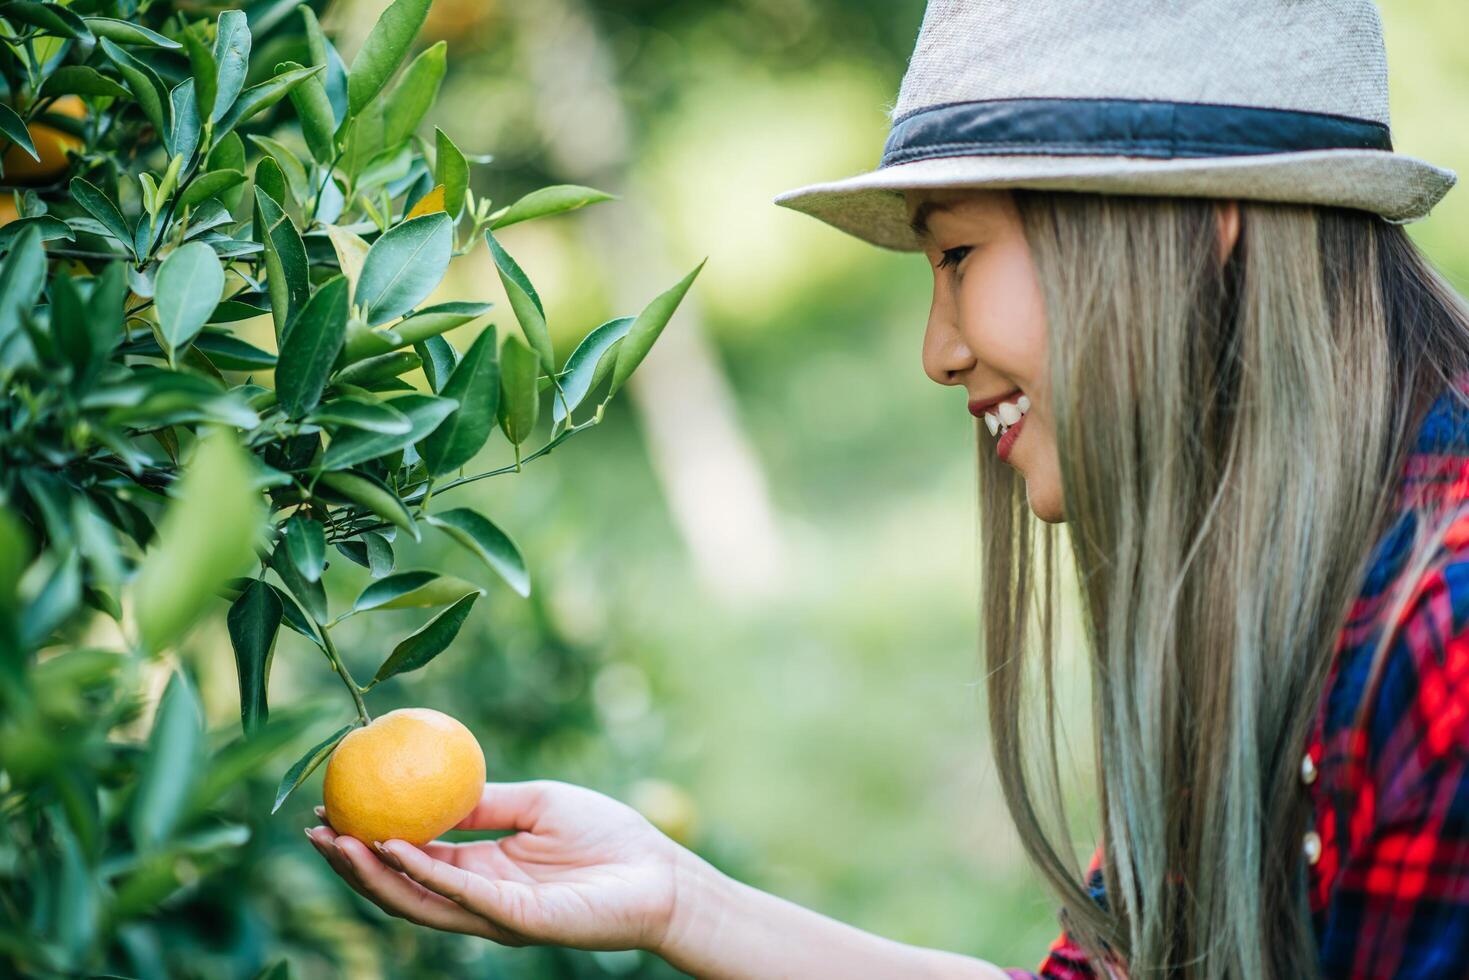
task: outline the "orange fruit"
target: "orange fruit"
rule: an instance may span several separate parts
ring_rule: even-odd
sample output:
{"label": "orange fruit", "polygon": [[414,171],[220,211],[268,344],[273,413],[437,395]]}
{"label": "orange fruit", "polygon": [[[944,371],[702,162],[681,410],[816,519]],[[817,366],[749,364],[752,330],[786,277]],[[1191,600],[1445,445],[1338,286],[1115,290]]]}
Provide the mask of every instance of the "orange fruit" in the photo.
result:
{"label": "orange fruit", "polygon": [[439,711],[425,708],[402,708],[387,713],[343,737],[328,762],[322,791],[327,821],[337,833],[352,836],[365,843],[398,838],[420,846],[452,828],[470,813],[480,798],[487,773],[483,753],[473,734],[461,722]]}
{"label": "orange fruit", "polygon": [[[66,171],[69,165],[67,150],[80,151],[84,143],[80,138],[39,121],[34,121],[28,126],[39,160],[35,160],[18,146],[8,145],[0,161],[6,183],[39,183],[51,180]],[[86,118],[86,106],[82,99],[73,95],[60,97],[49,107],[48,112],[80,119]]]}
{"label": "orange fruit", "polygon": [[0,225],[6,224],[18,218],[19,214],[13,195],[5,189],[0,188]]}

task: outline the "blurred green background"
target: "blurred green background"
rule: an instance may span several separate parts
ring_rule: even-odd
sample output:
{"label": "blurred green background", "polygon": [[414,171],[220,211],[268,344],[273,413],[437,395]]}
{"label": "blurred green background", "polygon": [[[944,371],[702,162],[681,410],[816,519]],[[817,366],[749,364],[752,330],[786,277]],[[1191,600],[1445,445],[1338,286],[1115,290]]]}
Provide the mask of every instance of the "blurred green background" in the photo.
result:
{"label": "blurred green background", "polygon": [[[873,249],[770,202],[779,191],[873,167],[923,9],[920,0],[436,0],[419,44],[448,41],[450,73],[434,117],[468,152],[494,155],[473,171],[473,190],[502,204],[545,182],[586,183],[619,194],[622,200],[505,232],[504,241],[540,289],[560,351],[608,317],[629,312],[707,254],[704,274],[603,426],[514,474],[452,491],[456,504],[481,508],[517,539],[530,564],[535,596],[523,601],[502,587],[485,600],[456,644],[430,667],[383,689],[372,708],[428,704],[462,718],[482,738],[492,779],[547,777],[578,782],[637,803],[707,857],[753,884],[885,936],[1033,968],[1056,930],[1053,907],[1024,862],[998,792],[984,732],[976,641],[973,479],[976,428],[958,392],[933,386],[919,365],[930,278],[923,259]],[[571,954],[432,935],[381,915],[330,876],[300,834],[319,795],[320,774],[274,818],[266,818],[272,785],[248,786],[256,828],[248,881],[202,881],[172,906],[206,916],[216,893],[236,956],[218,977],[286,953],[302,976],[672,976],[644,954]],[[1469,7],[1454,0],[1396,0],[1384,6],[1396,148],[1465,174],[1469,169],[1469,81]],[[298,636],[284,634],[273,665],[271,705],[319,713],[301,747],[347,720],[336,679]],[[1469,192],[1457,190],[1410,231],[1462,292],[1469,289]],[[212,723],[226,727],[238,718],[234,669],[221,614],[188,643]],[[453,267],[442,297],[495,300],[501,329],[515,328],[483,247]],[[418,616],[337,631],[345,658],[366,673]],[[385,2],[343,0],[324,19],[348,58]],[[400,555],[399,567],[460,567],[461,554],[427,547]],[[503,440],[491,440],[486,466],[511,461]],[[334,602],[354,595],[341,574]]]}

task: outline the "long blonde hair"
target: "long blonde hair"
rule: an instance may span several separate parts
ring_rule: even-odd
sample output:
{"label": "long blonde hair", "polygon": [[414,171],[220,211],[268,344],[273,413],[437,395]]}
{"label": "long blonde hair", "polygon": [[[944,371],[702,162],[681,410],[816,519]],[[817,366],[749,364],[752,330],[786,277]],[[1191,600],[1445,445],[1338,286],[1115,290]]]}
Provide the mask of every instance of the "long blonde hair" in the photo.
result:
{"label": "long blonde hair", "polygon": [[[1310,808],[1297,773],[1337,636],[1394,502],[1397,476],[1423,411],[1469,364],[1469,310],[1402,230],[1365,211],[1241,200],[1239,238],[1227,261],[1219,258],[1214,202],[1190,198],[1125,196],[1016,189],[1014,195],[1039,277],[1048,317],[1049,379],[1066,523],[1046,525],[1029,513],[1022,476],[995,459],[989,434],[978,431],[981,634],[992,740],[1004,794],[1028,854],[1062,902],[1062,921],[1084,947],[1124,963],[1129,976],[1291,978],[1317,975],[1300,844]],[[1093,746],[1104,851],[1105,908],[1084,887],[1063,799],[1056,638],[1062,532],[1072,558],[1091,684]]]}

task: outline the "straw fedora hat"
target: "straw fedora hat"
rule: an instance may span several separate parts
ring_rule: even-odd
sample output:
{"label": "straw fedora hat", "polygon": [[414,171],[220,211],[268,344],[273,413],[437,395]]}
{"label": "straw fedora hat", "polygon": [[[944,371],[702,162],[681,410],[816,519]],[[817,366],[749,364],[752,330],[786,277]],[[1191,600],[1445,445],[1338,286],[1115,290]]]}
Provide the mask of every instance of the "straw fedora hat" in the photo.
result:
{"label": "straw fedora hat", "polygon": [[868,173],[781,193],[775,203],[813,216],[875,245],[908,252],[922,249],[908,222],[903,190],[924,188],[1021,187],[1131,194],[1257,199],[1352,207],[1400,225],[1423,218],[1457,181],[1456,173],[1393,150],[1389,119],[1387,63],[1380,16],[1370,0],[929,0],[908,70],[904,76],[879,166]]}

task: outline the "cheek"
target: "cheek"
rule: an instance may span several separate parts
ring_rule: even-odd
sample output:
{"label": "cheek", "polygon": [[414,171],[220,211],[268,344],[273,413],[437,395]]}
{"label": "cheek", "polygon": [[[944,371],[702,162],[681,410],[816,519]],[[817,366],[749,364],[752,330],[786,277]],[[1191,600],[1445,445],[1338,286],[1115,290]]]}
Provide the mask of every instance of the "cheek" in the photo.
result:
{"label": "cheek", "polygon": [[960,322],[968,345],[978,359],[994,370],[1014,379],[1028,391],[1036,392],[1045,375],[1046,331],[1043,299],[1026,246],[1022,238],[1019,242],[990,246],[972,256],[958,287]]}

